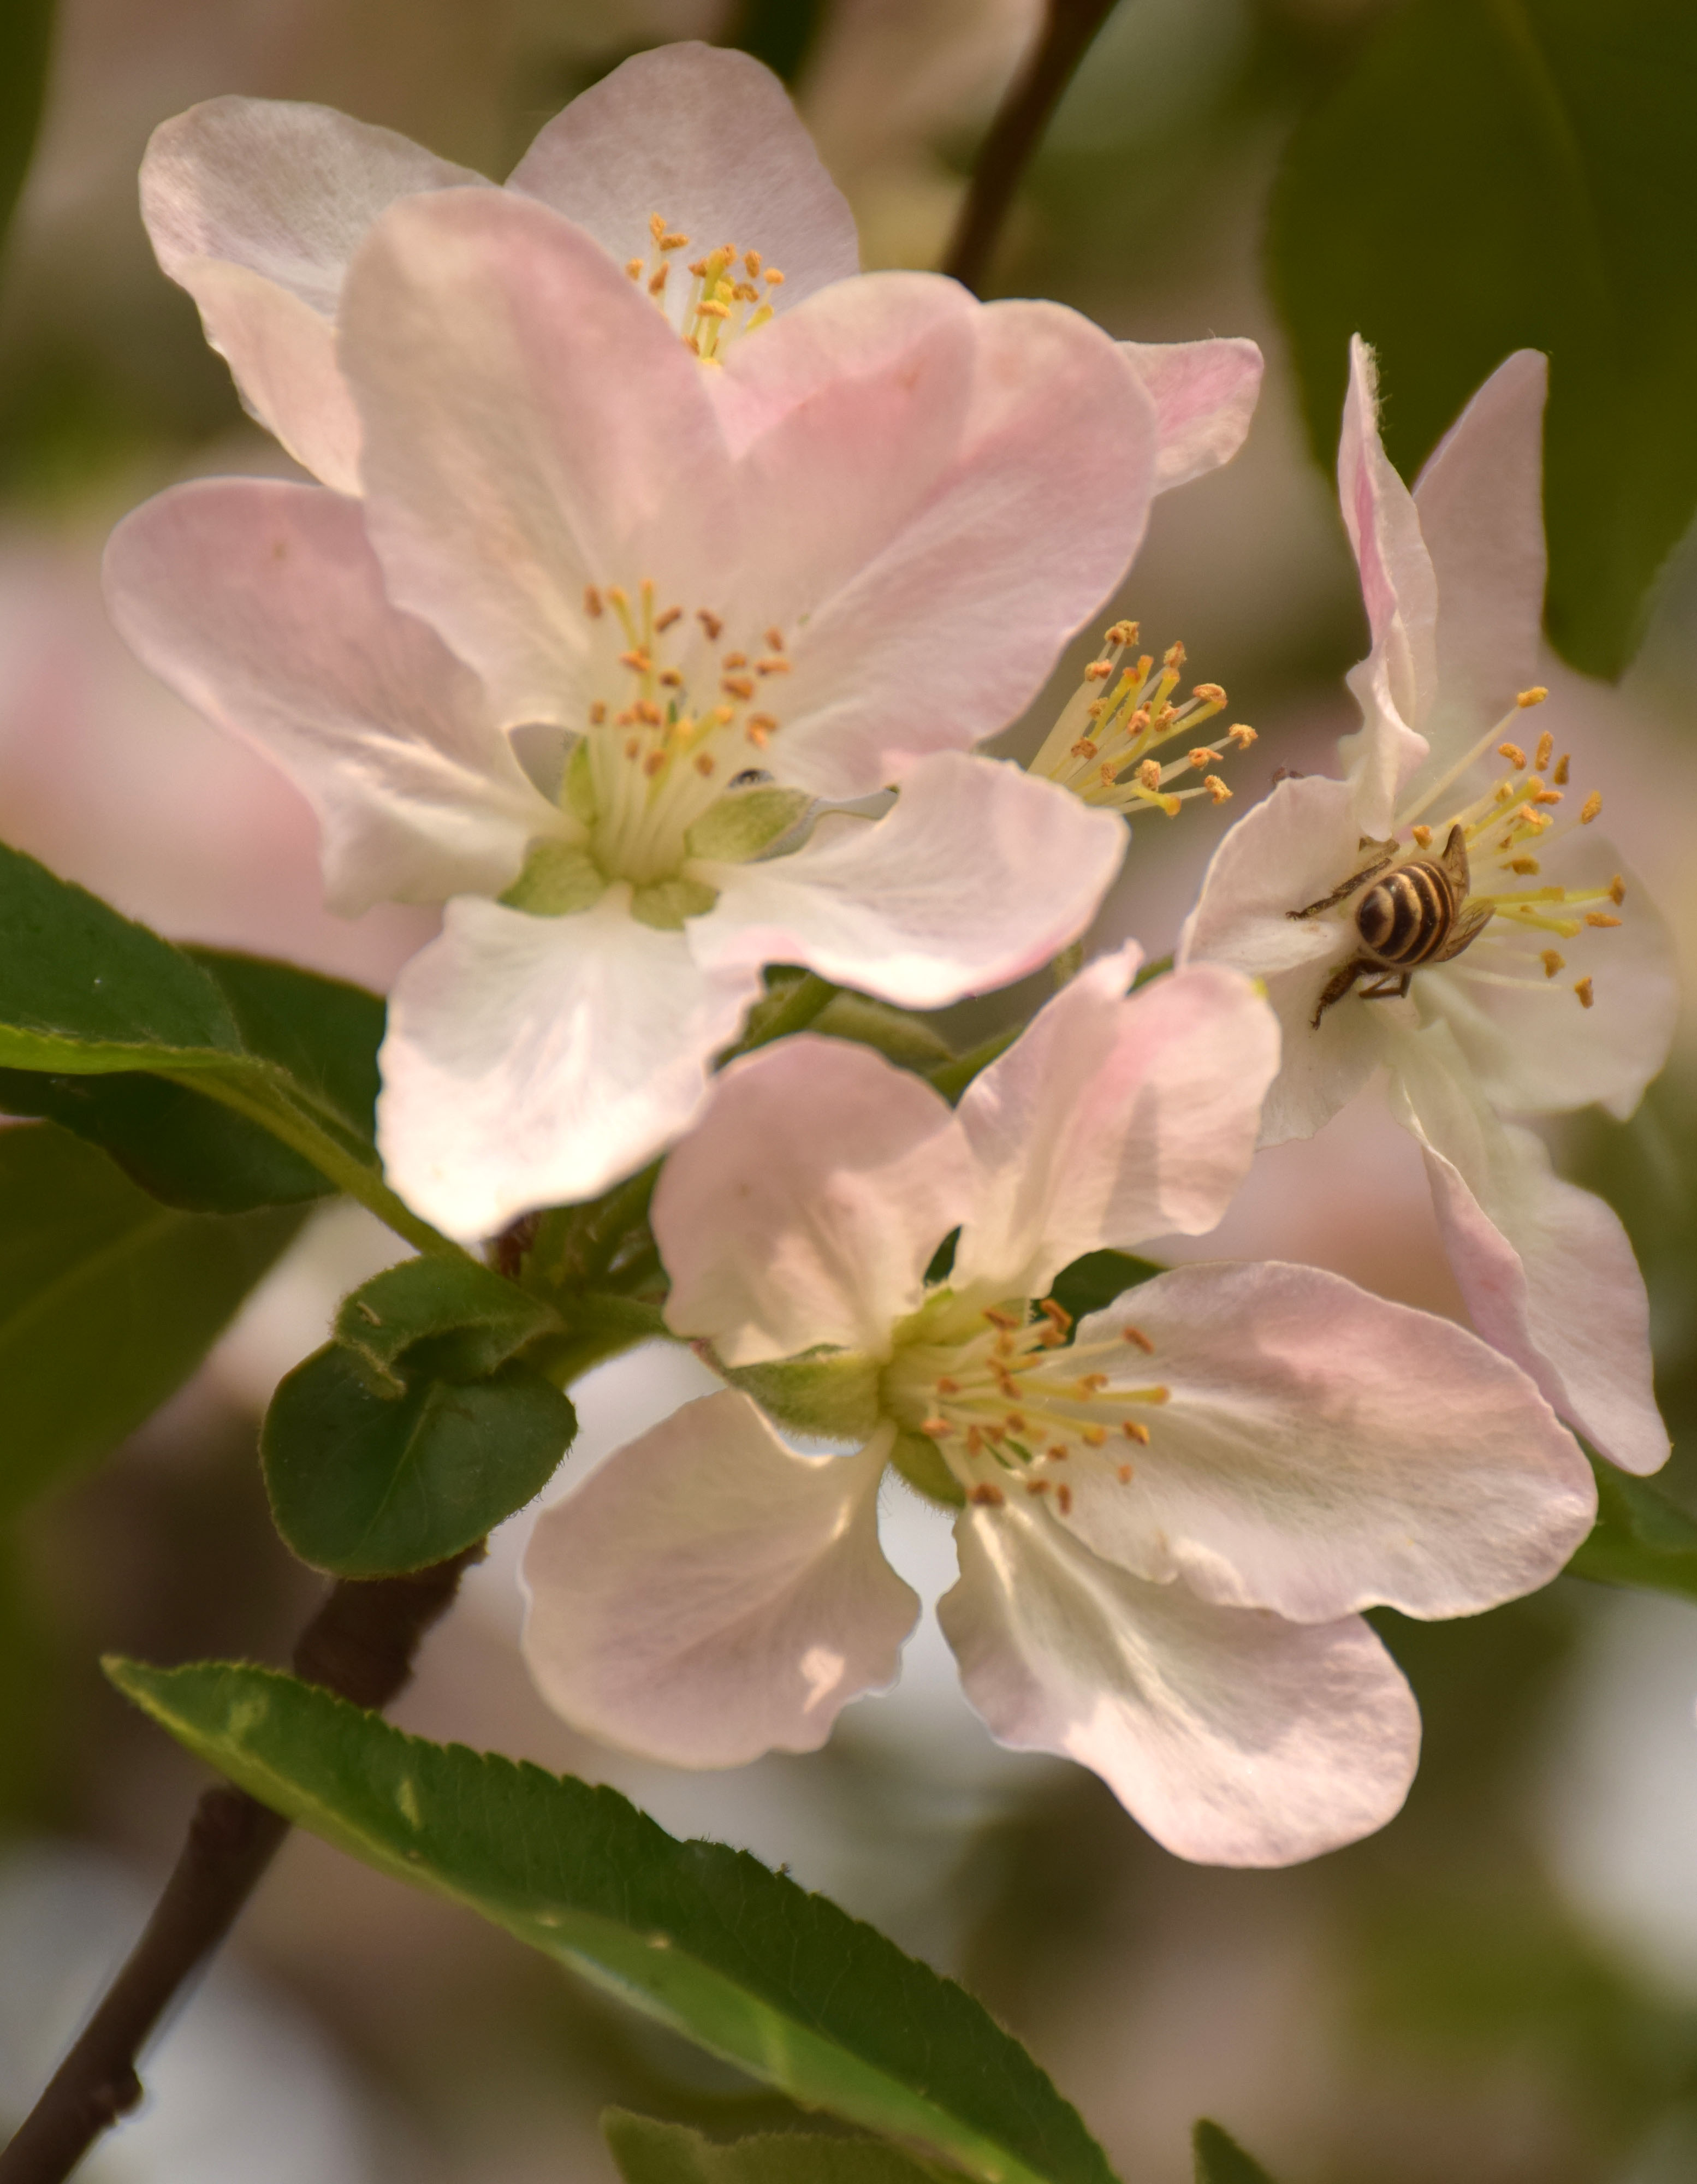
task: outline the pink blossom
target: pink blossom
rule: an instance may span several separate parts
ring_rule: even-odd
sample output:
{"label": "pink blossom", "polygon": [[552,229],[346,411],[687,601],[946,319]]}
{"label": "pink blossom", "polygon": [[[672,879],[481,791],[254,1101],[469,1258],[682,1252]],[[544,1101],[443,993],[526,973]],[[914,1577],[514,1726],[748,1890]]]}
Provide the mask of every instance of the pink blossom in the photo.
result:
{"label": "pink blossom", "polygon": [[[1277,1265],[1198,1265],[1154,1278],[1071,1329],[1059,1307],[1037,1306],[1061,1268],[1090,1251],[1213,1226],[1247,1167],[1278,1047],[1272,1013],[1241,975],[1204,965],[1125,994],[1135,950],[1074,979],[951,1110],[928,1086],[863,1049],[804,1036],[733,1064],[660,1178],[654,1226],[674,1284],[668,1320],[713,1353],[734,1383],[630,1445],[542,1518],[529,1552],[527,1656],[545,1695],[573,1723],[602,1739],[685,1765],[721,1765],[822,1744],[843,1703],[892,1680],[918,1606],[878,1551],[875,1508],[887,1466],[954,1509],[961,1576],[938,1610],[971,1701],[1004,1743],[1067,1754],[1097,1770],[1159,1840],[1182,1855],[1227,1864],[1281,1864],[1356,1838],[1394,1814],[1413,1773],[1419,1728],[1410,1694],[1360,1613],[1377,1602],[1424,1618],[1471,1613],[1544,1583],[1589,1528],[1595,1496],[1584,1460],[1524,1373],[1469,1334],[1313,1269]],[[759,1404],[791,1427],[859,1443],[853,1455],[801,1455],[778,1439]],[[952,1271],[926,1283],[938,1246],[959,1229]]]}

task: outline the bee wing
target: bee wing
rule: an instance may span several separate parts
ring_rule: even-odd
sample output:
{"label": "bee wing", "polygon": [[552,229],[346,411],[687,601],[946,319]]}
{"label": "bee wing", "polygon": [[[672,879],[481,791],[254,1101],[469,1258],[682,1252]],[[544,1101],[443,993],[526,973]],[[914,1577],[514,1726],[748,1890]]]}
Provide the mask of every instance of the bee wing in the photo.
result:
{"label": "bee wing", "polygon": [[1488,903],[1475,905],[1458,916],[1443,944],[1427,959],[1428,964],[1440,963],[1452,959],[1465,950],[1489,922],[1494,913]]}
{"label": "bee wing", "polygon": [[1461,904],[1468,894],[1471,882],[1470,866],[1463,827],[1458,823],[1451,827],[1439,860],[1442,867],[1452,888],[1456,903]]}

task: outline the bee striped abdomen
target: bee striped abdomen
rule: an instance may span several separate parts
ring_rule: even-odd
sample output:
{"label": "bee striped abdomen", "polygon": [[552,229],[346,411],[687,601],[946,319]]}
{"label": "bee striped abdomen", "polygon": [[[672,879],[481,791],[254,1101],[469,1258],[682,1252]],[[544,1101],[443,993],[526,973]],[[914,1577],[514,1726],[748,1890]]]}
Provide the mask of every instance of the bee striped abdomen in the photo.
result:
{"label": "bee striped abdomen", "polygon": [[1402,969],[1425,962],[1443,944],[1454,925],[1456,905],[1448,878],[1434,860],[1416,859],[1402,866],[1369,888],[1356,909],[1355,923],[1363,948],[1379,962]]}

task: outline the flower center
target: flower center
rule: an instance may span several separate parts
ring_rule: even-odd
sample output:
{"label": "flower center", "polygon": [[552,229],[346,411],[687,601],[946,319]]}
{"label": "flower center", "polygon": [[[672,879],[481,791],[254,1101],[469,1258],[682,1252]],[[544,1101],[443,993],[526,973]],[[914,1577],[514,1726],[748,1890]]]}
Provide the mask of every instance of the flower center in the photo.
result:
{"label": "flower center", "polygon": [[731,341],[768,322],[774,315],[773,292],[785,281],[782,270],[764,264],[760,253],[726,242],[686,265],[676,255],[690,247],[691,237],[673,229],[661,214],[654,213],[648,222],[654,246],[648,256],[628,259],[625,270],[632,281],[640,283],[679,332],[687,346],[705,363],[721,362]]}
{"label": "flower center", "polygon": [[[1220,774],[1205,770],[1222,763],[1222,750],[1207,744],[1191,744],[1182,757],[1163,762],[1152,754],[1194,732],[1224,708],[1227,694],[1217,683],[1197,683],[1180,704],[1172,703],[1186,654],[1182,642],[1171,645],[1157,667],[1152,655],[1141,654],[1121,664],[1140,635],[1138,623],[1122,620],[1105,631],[1104,651],[1086,668],[1081,688],[1068,702],[1028,770],[1057,782],[1088,803],[1119,811],[1128,817],[1141,808],[1156,808],[1175,817],[1187,800],[1206,794],[1216,805],[1232,794]],[[1218,740],[1242,750],[1256,740],[1255,729],[1238,722]],[[1199,782],[1177,789],[1170,785],[1189,772],[1203,776]]]}
{"label": "flower center", "polygon": [[1036,1318],[1015,1303],[977,1307],[945,1290],[928,1301],[902,1335],[883,1382],[884,1404],[899,1424],[931,1440],[971,1503],[999,1507],[1015,1490],[1036,1497],[1052,1495],[1062,1516],[1069,1514],[1079,1478],[1094,1474],[1127,1486],[1136,1474],[1131,1451],[1150,1441],[1151,1428],[1136,1412],[1168,1401],[1169,1388],[1124,1377],[1130,1357],[1146,1357],[1155,1346],[1139,1329],[1128,1327],[1110,1339],[1068,1346],[1071,1318],[1053,1298],[1040,1301]]}

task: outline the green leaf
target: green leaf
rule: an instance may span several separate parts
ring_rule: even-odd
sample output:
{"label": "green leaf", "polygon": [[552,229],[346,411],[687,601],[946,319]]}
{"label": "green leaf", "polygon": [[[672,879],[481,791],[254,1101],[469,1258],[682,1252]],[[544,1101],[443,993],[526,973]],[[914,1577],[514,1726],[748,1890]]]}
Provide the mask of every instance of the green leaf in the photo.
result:
{"label": "green leaf", "polygon": [[1679,0],[1417,0],[1390,18],[1344,84],[1294,132],[1275,192],[1269,231],[1270,278],[1293,343],[1310,430],[1322,463],[1334,460],[1349,334],[1360,331],[1381,353],[1388,449],[1410,476],[1478,385],[1511,349],[1537,347],[1552,358],[1546,452],[1550,634],[1572,664],[1595,674],[1618,675],[1636,647],[1656,573],[1697,510],[1697,404],[1690,398],[1689,359],[1697,339],[1697,9]]}
{"label": "green leaf", "polygon": [[1594,1528],[1566,1566],[1569,1574],[1601,1582],[1669,1592],[1697,1600],[1697,1521],[1647,1480],[1631,1476],[1594,1458],[1600,1509]]}
{"label": "green leaf", "polygon": [[792,2132],[765,2133],[727,2143],[718,2143],[685,2126],[664,2123],[612,2109],[603,2114],[602,2130],[624,2184],[934,2184],[941,2173],[877,2141]]}
{"label": "green leaf", "polygon": [[1204,2119],[1195,2126],[1193,2138],[1195,2184],[1274,2184],[1269,2174],[1217,2125]]}
{"label": "green leaf", "polygon": [[576,1432],[576,1413],[567,1396],[531,1368],[516,1363],[465,1384],[423,1375],[397,1395],[374,1393],[369,1366],[337,1342],[309,1357],[280,1384],[260,1437],[264,1477],[277,1529],[293,1552],[310,1564],[342,1577],[369,1578],[426,1568],[468,1547],[538,1492],[557,1467]]}
{"label": "green leaf", "polygon": [[300,1215],[288,1210],[216,1217],[164,1208],[122,1175],[103,1153],[47,1125],[0,1129],[0,1518],[8,1517],[57,1478],[107,1453],[187,1379],[253,1285],[298,1230]]}
{"label": "green leaf", "polygon": [[241,1034],[225,998],[209,972],[170,944],[14,849],[0,848],[0,1067],[82,1073],[147,1067],[227,1065],[242,1053]]}
{"label": "green leaf", "polygon": [[1050,1285],[1050,1295],[1076,1323],[1086,1315],[1104,1309],[1131,1287],[1137,1286],[1164,1271],[1160,1266],[1123,1251],[1106,1248],[1085,1254],[1060,1272]]}
{"label": "green leaf", "polygon": [[281,1673],[210,1663],[166,1671],[117,1660],[107,1664],[114,1682],[181,1741],[264,1802],[381,1871],[416,1883],[470,1908],[794,2099],[939,2156],[984,2184],[1112,2184],[1105,2159],[1032,2058],[967,1994],[834,1905],[722,1843],[675,1841],[615,1791],[462,1748],[432,1746]]}
{"label": "green leaf", "polygon": [[44,99],[52,44],[54,0],[8,0],[0,13],[0,240],[3,240],[28,170],[38,131]]}
{"label": "green leaf", "polygon": [[475,1261],[419,1258],[388,1268],[353,1292],[339,1308],[335,1338],[364,1363],[368,1382],[380,1396],[399,1396],[410,1380],[423,1375],[461,1383],[485,1379],[542,1338],[564,1332],[559,1315],[550,1306]]}
{"label": "green leaf", "polygon": [[[157,1199],[189,1210],[225,1212],[309,1201],[335,1189],[319,1167],[253,1121],[177,1082],[136,1071],[90,1075],[0,1069],[0,1112],[51,1119],[108,1150],[130,1176]],[[364,989],[281,963],[207,950],[187,951],[218,982],[248,1054],[288,1071],[294,1085],[356,1136],[372,1137],[377,1085],[376,1052],[385,1027],[384,1003]]]}

